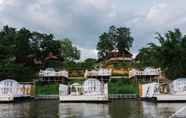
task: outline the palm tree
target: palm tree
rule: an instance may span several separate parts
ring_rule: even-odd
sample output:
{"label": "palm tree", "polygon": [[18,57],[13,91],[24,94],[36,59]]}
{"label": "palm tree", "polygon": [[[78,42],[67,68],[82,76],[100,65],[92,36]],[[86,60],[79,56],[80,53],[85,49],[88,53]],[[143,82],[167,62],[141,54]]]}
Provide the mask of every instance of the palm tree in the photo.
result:
{"label": "palm tree", "polygon": [[[140,61],[144,64],[143,66],[147,66],[151,65],[152,66],[156,66],[161,67],[163,71],[165,71],[166,74],[168,78],[173,79],[180,77],[186,76],[186,36],[181,33],[179,29],[175,29],[174,31],[169,31],[165,34],[163,36],[159,33],[156,33],[156,35],[155,39],[159,40],[158,41],[158,44],[153,43],[149,43],[147,47],[141,49],[139,54],[142,55],[143,55],[147,56],[144,58],[142,57]],[[148,64],[148,65],[144,65],[146,64]],[[147,62],[149,63],[144,63]],[[148,60],[145,60],[146,59]]]}

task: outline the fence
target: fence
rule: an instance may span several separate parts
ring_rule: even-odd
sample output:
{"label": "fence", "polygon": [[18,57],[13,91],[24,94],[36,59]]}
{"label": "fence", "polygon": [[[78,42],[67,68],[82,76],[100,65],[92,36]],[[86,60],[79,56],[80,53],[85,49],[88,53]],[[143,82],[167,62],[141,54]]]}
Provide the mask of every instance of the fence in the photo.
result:
{"label": "fence", "polygon": [[109,94],[109,99],[113,100],[116,99],[135,99],[139,97],[135,94]]}

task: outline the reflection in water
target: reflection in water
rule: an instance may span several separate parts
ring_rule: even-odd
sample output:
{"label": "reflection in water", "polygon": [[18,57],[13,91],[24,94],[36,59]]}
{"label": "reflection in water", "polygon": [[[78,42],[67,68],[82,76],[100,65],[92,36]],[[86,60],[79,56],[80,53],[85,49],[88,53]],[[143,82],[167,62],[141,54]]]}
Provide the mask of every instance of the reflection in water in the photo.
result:
{"label": "reflection in water", "polygon": [[43,100],[45,101],[32,101],[28,102],[12,103],[0,104],[0,118],[58,118],[58,101],[47,101]]}
{"label": "reflection in water", "polygon": [[142,111],[143,113],[141,105],[139,101],[131,100],[133,101],[128,100],[130,101],[114,101],[110,103],[109,108],[109,113],[111,114],[112,118],[142,118]]}
{"label": "reflection in water", "polygon": [[176,112],[179,109],[184,106],[186,106],[186,103],[153,103],[149,102],[133,101],[111,101],[113,102],[107,104],[85,103],[60,103],[56,100],[42,100],[38,101],[32,101],[28,102],[16,103],[0,104],[0,118],[167,118],[172,114]]}
{"label": "reflection in water", "polygon": [[143,108],[143,110],[144,118],[167,118],[177,111],[178,110],[184,106],[186,106],[186,103],[158,103],[156,104],[148,102],[142,102]]}
{"label": "reflection in water", "polygon": [[25,103],[23,104],[0,104],[0,118],[18,118],[29,117],[29,113],[28,115],[30,109],[29,106],[30,108],[30,103]]}
{"label": "reflection in water", "polygon": [[108,104],[95,104],[97,103],[93,104],[89,103],[90,104],[86,103],[60,103],[59,106],[59,114],[60,118],[110,118],[109,113],[109,109],[107,108],[109,108]]}

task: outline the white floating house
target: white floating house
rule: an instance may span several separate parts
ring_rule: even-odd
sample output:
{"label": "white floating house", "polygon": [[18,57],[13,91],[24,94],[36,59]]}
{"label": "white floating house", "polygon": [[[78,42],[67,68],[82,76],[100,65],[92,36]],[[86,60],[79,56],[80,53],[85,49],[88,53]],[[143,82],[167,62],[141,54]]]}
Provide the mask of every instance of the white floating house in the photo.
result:
{"label": "white floating house", "polygon": [[112,74],[112,69],[108,69],[102,68],[101,69],[95,70],[89,70],[91,71],[87,70],[85,72],[84,77],[87,78],[95,78],[100,80],[103,81],[107,82]]}
{"label": "white floating house", "polygon": [[169,84],[169,92],[170,90],[169,94],[162,95],[158,95],[157,97],[157,101],[162,102],[167,101],[171,101],[175,102],[180,101],[184,101],[185,103],[186,99],[186,78],[179,78],[173,81]]}
{"label": "white floating house", "polygon": [[169,85],[169,89],[171,94],[180,95],[186,95],[186,78],[180,78],[175,80]]}
{"label": "white floating house", "polygon": [[0,81],[0,101],[13,101],[14,100],[14,96],[16,96],[17,92],[17,87],[18,89],[19,85],[16,81],[12,80],[2,80],[4,81]]}
{"label": "white floating house", "polygon": [[24,97],[32,97],[32,85],[30,84],[19,84],[17,81],[8,79],[6,80],[4,80],[0,81],[0,102],[3,101],[3,102],[14,101],[14,99]]}
{"label": "white floating house", "polygon": [[129,71],[129,78],[131,78],[137,76],[157,76],[161,75],[161,69],[159,68],[155,68],[147,67],[149,68],[145,68],[142,72],[141,70],[133,69]]}
{"label": "white floating house", "polygon": [[95,101],[100,102],[108,101],[108,87],[107,83],[103,83],[99,80],[95,79],[88,79],[84,81],[83,85],[81,85],[79,84],[74,86],[73,83],[70,87],[66,85],[60,84],[59,90],[59,94],[60,98],[59,98],[61,102],[97,102]]}
{"label": "white floating house", "polygon": [[[59,98],[61,102],[103,102],[108,101],[108,86],[107,81],[108,81],[107,77],[110,77],[112,71],[104,69],[105,70],[101,69],[102,70],[94,71],[86,71],[85,73],[85,77],[89,77],[92,76],[96,78],[88,78],[88,79],[84,81],[82,85],[78,83],[73,83],[72,85],[68,85],[60,84],[59,89]],[[100,79],[98,78],[95,77],[100,77]],[[105,77],[107,78],[104,78]],[[104,80],[105,79],[107,80]]]}
{"label": "white floating house", "polygon": [[147,98],[151,98],[155,97],[160,94],[159,87],[160,87],[159,83],[153,82],[154,83],[140,84],[139,87],[139,93],[140,97],[144,99]]}
{"label": "white floating house", "polygon": [[140,97],[145,98],[155,98],[157,102],[175,102],[186,101],[186,78],[180,78],[178,79],[177,79],[173,81],[169,84],[169,93],[167,94],[161,94],[160,91],[160,84],[158,83],[152,83],[144,84],[140,85],[140,89],[139,87],[140,93]]}
{"label": "white floating house", "polygon": [[66,70],[56,71],[52,68],[48,68],[44,70],[40,70],[39,75],[39,80],[45,82],[62,82],[63,83],[69,76],[67,71]]}
{"label": "white floating house", "polygon": [[83,84],[83,94],[88,96],[93,95],[104,95],[104,86],[99,80],[95,79],[90,79],[86,80]]}

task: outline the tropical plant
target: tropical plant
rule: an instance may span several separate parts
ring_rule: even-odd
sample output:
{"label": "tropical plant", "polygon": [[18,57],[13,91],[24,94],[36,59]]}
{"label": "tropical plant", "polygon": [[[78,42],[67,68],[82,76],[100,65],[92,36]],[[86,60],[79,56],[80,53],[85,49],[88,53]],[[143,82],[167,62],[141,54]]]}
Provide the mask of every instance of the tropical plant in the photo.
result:
{"label": "tropical plant", "polygon": [[173,31],[169,31],[162,36],[160,33],[157,33],[155,38],[157,39],[159,43],[157,44],[153,43],[149,43],[147,47],[141,49],[139,55],[137,56],[138,60],[143,67],[148,66],[161,67],[162,69],[166,74],[168,78],[173,79],[177,78],[178,77],[186,77],[186,54],[186,35],[183,35],[178,28]]}

